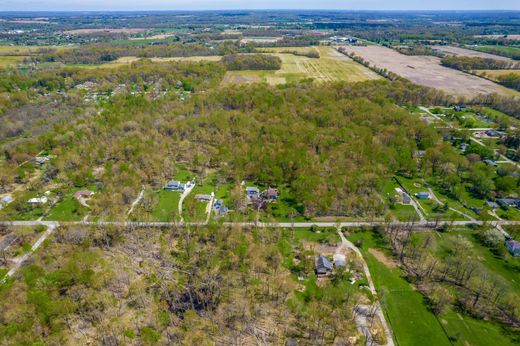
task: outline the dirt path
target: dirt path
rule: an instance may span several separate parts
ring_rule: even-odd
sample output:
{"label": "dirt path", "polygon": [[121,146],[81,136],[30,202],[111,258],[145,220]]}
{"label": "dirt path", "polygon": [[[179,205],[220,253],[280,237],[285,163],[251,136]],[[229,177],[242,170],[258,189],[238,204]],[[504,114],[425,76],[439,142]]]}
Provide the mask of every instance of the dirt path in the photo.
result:
{"label": "dirt path", "polygon": [[129,216],[133,211],[135,207],[136,207],[143,197],[144,193],[144,187],[140,192],[136,199],[132,202],[131,207],[127,213],[127,216]]}
{"label": "dirt path", "polygon": [[[345,249],[349,249],[355,252],[359,257],[362,261],[363,269],[368,282],[370,291],[374,297],[377,297],[377,292],[374,285],[368,266],[360,250],[356,246],[346,239],[341,230],[338,230],[338,233],[341,239],[341,245],[338,247],[339,251],[343,251]],[[394,346],[394,344],[391,331],[387,323],[383,312],[379,302],[376,299],[375,306],[375,314],[378,316],[385,331],[388,346]],[[368,318],[359,318],[360,324],[357,325],[363,334],[369,327],[366,323]],[[371,345],[377,345],[372,343]],[[356,310],[354,313],[356,314]]]}
{"label": "dirt path", "polygon": [[184,220],[182,214],[182,206],[184,199],[188,196],[195,186],[195,182],[193,180],[193,183],[189,183],[189,185],[183,192],[180,197],[180,199],[178,205],[178,212],[180,219],[180,223],[184,223]]}
{"label": "dirt path", "polygon": [[54,231],[59,225],[58,223],[54,222],[52,223],[44,223],[47,225],[47,229],[37,241],[33,245],[29,251],[23,255],[13,260],[14,265],[8,272],[0,282],[4,284],[8,277],[13,277],[19,269],[24,263],[41,245]]}
{"label": "dirt path", "polygon": [[206,219],[204,223],[205,224],[207,225],[209,222],[211,214],[211,212],[213,208],[214,195],[215,195],[213,191],[211,194],[211,198],[207,205],[206,211],[207,217],[206,215]]}

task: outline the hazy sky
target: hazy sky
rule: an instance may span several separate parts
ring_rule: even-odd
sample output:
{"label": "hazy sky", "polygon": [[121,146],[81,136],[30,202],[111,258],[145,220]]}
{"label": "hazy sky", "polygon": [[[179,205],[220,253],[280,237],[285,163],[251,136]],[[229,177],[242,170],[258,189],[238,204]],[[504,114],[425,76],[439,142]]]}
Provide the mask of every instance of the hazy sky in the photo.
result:
{"label": "hazy sky", "polygon": [[0,0],[0,11],[4,11],[81,10],[179,10],[194,9],[198,10],[207,9],[336,9],[371,10],[455,10],[462,9],[469,10],[492,9],[511,9],[520,10],[520,0],[443,0],[429,1],[407,0],[274,0],[148,0]]}

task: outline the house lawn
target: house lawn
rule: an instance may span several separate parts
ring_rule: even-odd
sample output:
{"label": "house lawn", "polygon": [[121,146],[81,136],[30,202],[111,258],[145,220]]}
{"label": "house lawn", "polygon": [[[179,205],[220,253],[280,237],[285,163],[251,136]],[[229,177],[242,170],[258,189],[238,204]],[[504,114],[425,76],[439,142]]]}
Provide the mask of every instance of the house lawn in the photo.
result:
{"label": "house lawn", "polygon": [[377,290],[382,300],[382,304],[398,345],[404,346],[409,345],[451,345],[435,315],[429,311],[424,301],[422,294],[415,290],[413,286],[404,279],[399,268],[390,268],[376,259],[373,255],[368,252],[368,248],[376,248],[382,251],[389,252],[373,232],[354,232],[349,237],[350,241],[362,240],[361,250],[369,268]]}

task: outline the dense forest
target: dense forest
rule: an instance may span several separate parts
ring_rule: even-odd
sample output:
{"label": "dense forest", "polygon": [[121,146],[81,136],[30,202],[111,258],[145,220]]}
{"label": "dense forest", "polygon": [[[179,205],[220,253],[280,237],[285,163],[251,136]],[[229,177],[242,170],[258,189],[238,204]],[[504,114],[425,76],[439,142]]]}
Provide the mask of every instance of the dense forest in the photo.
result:
{"label": "dense forest", "polygon": [[[328,215],[383,215],[386,205],[379,197],[383,182],[394,174],[413,175],[417,173],[416,151],[425,150],[422,176],[433,176],[455,196],[467,187],[483,199],[511,192],[511,184],[498,184],[480,161],[489,158],[489,153],[480,151],[465,157],[457,153],[451,145],[443,144],[437,132],[396,105],[448,104],[454,100],[439,92],[402,81],[373,81],[354,84],[330,84],[327,88],[308,82],[277,87],[264,85],[211,87],[219,84],[225,71],[222,63],[154,63],[144,60],[114,70],[66,68],[46,72],[10,73],[0,82],[3,93],[12,91],[12,96],[3,102],[4,112],[1,118],[3,135],[15,139],[4,145],[5,158],[0,181],[3,186],[29,178],[15,174],[18,165],[43,150],[53,153],[58,158],[46,168],[46,177],[66,186],[79,187],[96,184],[104,191],[93,203],[93,211],[107,217],[119,216],[142,185],[160,187],[182,164],[203,175],[209,170],[217,171],[220,180],[236,185],[245,180],[276,186],[289,186],[293,197],[302,207],[300,212],[305,216]],[[62,95],[68,89],[68,101],[58,108],[35,114],[30,122],[22,116],[28,108]],[[97,95],[102,108],[97,111],[89,99]],[[191,97],[179,99],[178,91],[192,91]],[[497,102],[494,97],[479,99],[482,104]],[[241,210],[238,199],[232,207]],[[23,138],[30,134],[37,135],[36,139]]]}
{"label": "dense forest", "polygon": [[[260,340],[267,344],[284,344],[292,338],[302,345],[345,343],[352,337],[356,340],[358,334],[352,316],[353,305],[361,299],[368,300],[358,288],[347,283],[347,273],[339,272],[327,282],[317,284],[313,272],[314,253],[287,231],[233,228],[215,226],[202,229],[171,228],[162,230],[107,227],[102,228],[76,226],[61,229],[36,259],[22,269],[21,278],[0,287],[0,342],[4,345],[41,344],[87,344],[92,342],[105,345],[132,344],[140,345],[173,344],[186,345],[233,344],[253,344]],[[305,287],[294,279],[296,273],[310,278]]]}

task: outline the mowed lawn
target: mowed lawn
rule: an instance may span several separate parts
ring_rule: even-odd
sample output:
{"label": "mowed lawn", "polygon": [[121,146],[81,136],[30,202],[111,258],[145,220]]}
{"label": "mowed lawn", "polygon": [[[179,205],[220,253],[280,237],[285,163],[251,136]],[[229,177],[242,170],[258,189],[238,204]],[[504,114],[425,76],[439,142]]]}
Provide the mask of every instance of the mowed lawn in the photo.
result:
{"label": "mowed lawn", "polygon": [[[286,47],[282,48],[272,48],[265,51],[271,52],[282,60],[282,66],[280,70],[274,71],[228,71],[224,79],[224,83],[243,83],[266,82],[273,85],[299,81],[304,79],[311,78],[318,82],[341,81],[355,82],[381,78],[377,74],[338,52],[333,47]],[[304,56],[299,56],[288,53],[280,53],[283,51],[300,51],[305,52],[310,50],[317,50],[320,54],[320,58],[311,58]]]}
{"label": "mowed lawn", "polygon": [[423,296],[410,284],[401,276],[401,272],[399,268],[391,268],[380,262],[368,251],[371,248],[377,248],[380,250],[384,250],[376,237],[370,232],[355,232],[349,238],[351,241],[362,240],[363,244],[361,250],[368,265],[377,290],[382,298],[382,304],[398,345],[404,346],[408,345],[412,346],[419,345],[451,345],[448,339],[435,315],[427,309]]}
{"label": "mowed lawn", "polygon": [[[444,311],[438,318],[429,310],[423,297],[415,288],[402,277],[402,271],[397,267],[390,267],[380,261],[368,251],[372,248],[377,249],[392,257],[385,245],[373,232],[354,232],[349,237],[350,241],[362,240],[361,250],[371,272],[376,288],[380,294],[385,311],[398,345],[480,345],[513,345],[514,341],[504,334],[500,326],[491,322],[475,319],[451,309]],[[442,249],[457,236],[461,235],[468,238],[474,245],[472,258],[477,258],[485,264],[487,268],[497,275],[501,275],[514,289],[518,291],[518,271],[515,265],[510,263],[513,258],[508,255],[505,261],[494,257],[489,250],[479,244],[470,231],[438,234],[433,239],[432,250],[442,257],[443,253]],[[420,238],[426,235],[426,232],[414,235]]]}

